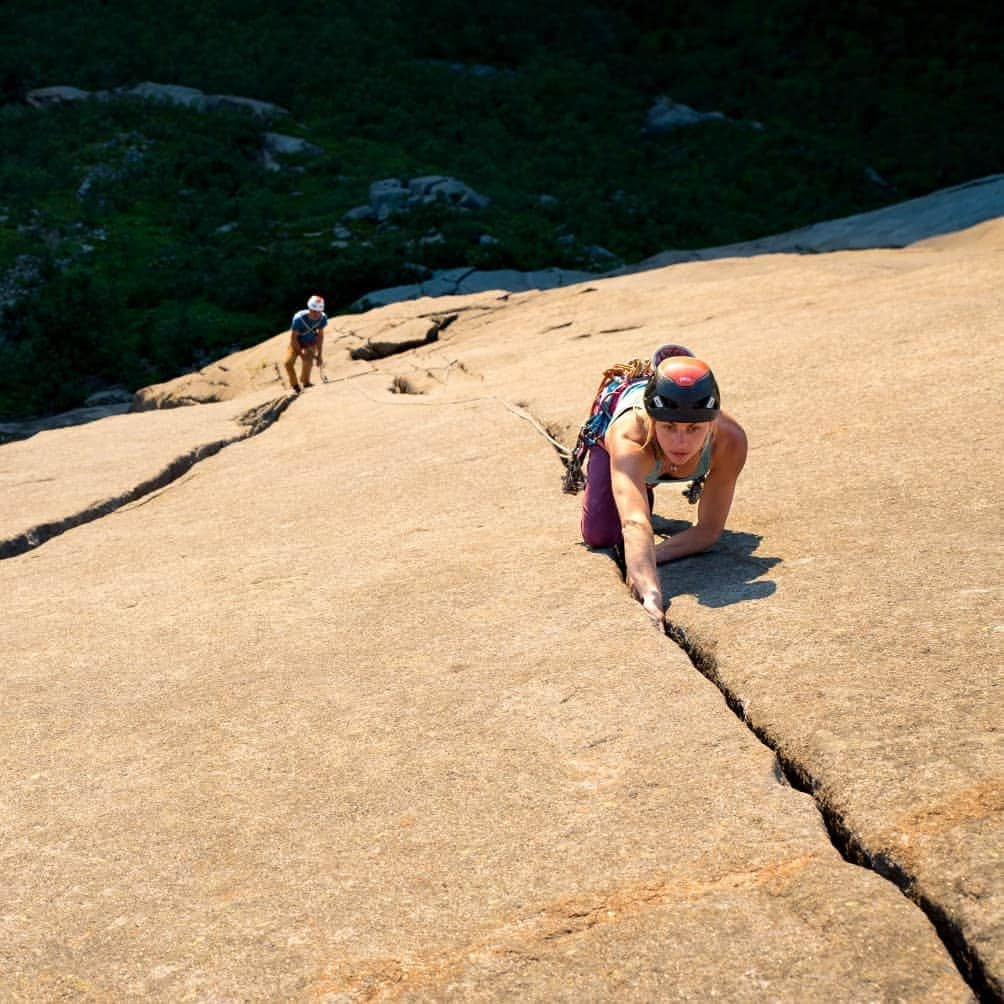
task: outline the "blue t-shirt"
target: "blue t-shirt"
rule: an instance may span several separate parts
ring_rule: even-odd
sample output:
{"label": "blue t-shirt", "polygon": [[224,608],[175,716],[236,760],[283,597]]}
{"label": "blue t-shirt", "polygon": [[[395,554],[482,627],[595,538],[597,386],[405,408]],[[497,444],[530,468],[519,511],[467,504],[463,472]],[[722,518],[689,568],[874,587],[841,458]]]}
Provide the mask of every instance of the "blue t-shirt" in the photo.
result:
{"label": "blue t-shirt", "polygon": [[308,309],[299,310],[294,316],[291,325],[292,332],[298,336],[300,344],[304,346],[312,345],[316,342],[318,333],[323,333],[328,321],[326,314],[322,312],[319,318],[315,321],[311,320]]}

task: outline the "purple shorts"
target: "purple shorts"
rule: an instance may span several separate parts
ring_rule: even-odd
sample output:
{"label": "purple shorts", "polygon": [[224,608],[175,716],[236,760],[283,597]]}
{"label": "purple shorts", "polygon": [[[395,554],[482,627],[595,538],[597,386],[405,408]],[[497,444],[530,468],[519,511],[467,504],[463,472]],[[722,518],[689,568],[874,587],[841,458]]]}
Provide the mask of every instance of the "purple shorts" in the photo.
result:
{"label": "purple shorts", "polygon": [[[602,445],[596,444],[589,449],[586,473],[586,483],[582,506],[581,531],[584,542],[591,548],[611,548],[623,542],[620,515],[615,504],[611,484],[610,456]],[[653,505],[654,494],[652,486],[646,486],[650,513]]]}

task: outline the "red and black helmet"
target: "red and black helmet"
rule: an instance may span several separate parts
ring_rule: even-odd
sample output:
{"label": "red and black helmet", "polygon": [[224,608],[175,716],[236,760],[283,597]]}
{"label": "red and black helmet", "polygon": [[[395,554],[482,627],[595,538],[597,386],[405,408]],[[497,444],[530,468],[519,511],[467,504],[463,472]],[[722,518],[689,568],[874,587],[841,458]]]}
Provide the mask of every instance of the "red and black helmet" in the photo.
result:
{"label": "red and black helmet", "polygon": [[720,397],[717,382],[708,364],[696,358],[680,355],[663,359],[658,365],[647,385],[644,395],[644,403],[647,413],[656,421],[694,423],[709,422],[717,418],[720,410]]}

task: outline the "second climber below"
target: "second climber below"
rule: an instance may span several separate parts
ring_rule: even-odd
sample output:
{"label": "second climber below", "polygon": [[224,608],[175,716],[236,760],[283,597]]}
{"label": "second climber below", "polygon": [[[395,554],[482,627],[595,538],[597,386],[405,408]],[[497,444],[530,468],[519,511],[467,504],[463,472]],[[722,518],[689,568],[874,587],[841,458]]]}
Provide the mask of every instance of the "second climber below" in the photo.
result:
{"label": "second climber below", "polygon": [[[622,547],[628,586],[657,626],[664,626],[665,609],[657,565],[706,550],[721,537],[732,503],[737,480],[747,457],[747,437],[735,419],[721,409],[719,389],[710,367],[681,346],[666,346],[674,354],[658,360],[651,375],[628,382],[616,400],[604,435],[589,449],[581,523],[583,539],[588,546],[600,548]],[[653,486],[664,483],[690,483],[699,500],[696,523],[656,544],[652,524]]]}
{"label": "second climber below", "polygon": [[[322,297],[315,294],[308,299],[307,309],[298,311],[292,319],[290,331],[290,340],[284,360],[284,366],[294,393],[299,393],[302,387],[311,387],[310,378],[314,362],[322,364],[324,334],[328,319],[324,311],[325,303]],[[298,381],[295,366],[297,358],[301,358],[301,377]]]}

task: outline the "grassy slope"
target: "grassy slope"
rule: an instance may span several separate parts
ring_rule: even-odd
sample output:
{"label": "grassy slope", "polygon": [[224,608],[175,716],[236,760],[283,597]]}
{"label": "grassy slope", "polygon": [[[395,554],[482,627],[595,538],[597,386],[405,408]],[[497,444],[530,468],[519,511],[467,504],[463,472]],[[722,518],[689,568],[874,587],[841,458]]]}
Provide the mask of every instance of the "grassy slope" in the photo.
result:
{"label": "grassy slope", "polygon": [[[594,243],[629,262],[669,247],[703,246],[745,239],[880,206],[999,170],[1004,159],[1004,113],[996,75],[1000,43],[988,3],[961,3],[950,14],[918,15],[905,4],[862,2],[813,5],[781,0],[715,5],[628,0],[584,6],[567,0],[459,4],[432,0],[420,7],[384,0],[339,3],[138,5],[117,0],[48,4],[8,0],[0,48],[5,104],[0,110],[5,155],[0,165],[0,271],[26,256],[39,273],[38,294],[5,310],[0,348],[0,414],[19,415],[66,408],[108,383],[143,386],[282,328],[308,291],[321,289],[335,309],[378,286],[413,280],[418,268],[585,266]],[[326,152],[274,175],[256,163],[261,124],[246,116],[117,102],[32,110],[16,102],[29,88],[61,83],[97,90],[146,79],[275,101],[292,112],[274,128],[307,137]],[[452,174],[493,199],[489,210],[474,215],[431,208],[399,221],[397,230],[356,223],[351,247],[332,248],[332,229],[378,177]],[[658,94],[733,118],[650,139],[640,133],[646,111]],[[495,67],[485,76],[450,69],[451,60]],[[441,244],[418,246],[413,240],[435,229],[446,237]],[[557,200],[542,208],[540,192]]]}

